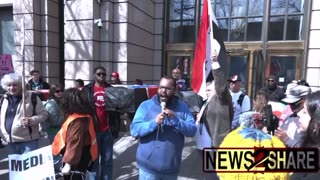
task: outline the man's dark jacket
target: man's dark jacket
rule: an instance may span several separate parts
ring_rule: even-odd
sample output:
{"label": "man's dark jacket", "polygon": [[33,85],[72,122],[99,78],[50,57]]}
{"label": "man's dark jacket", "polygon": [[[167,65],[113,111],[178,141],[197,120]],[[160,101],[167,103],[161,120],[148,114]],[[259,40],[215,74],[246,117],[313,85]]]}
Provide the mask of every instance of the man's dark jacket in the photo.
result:
{"label": "man's dark jacket", "polygon": [[205,111],[204,118],[204,123],[209,134],[211,138],[213,147],[219,147],[224,138],[231,130],[231,124],[233,117],[234,112],[232,102],[232,98],[227,88],[227,79],[224,73],[221,68],[213,70],[214,81],[216,93],[210,100]]}
{"label": "man's dark jacket", "polygon": [[270,89],[267,87],[263,87],[265,88],[261,88],[268,94],[269,98],[269,101],[280,102],[281,102],[282,99],[285,98],[285,95],[282,89],[278,87],[272,88],[274,89]]}
{"label": "man's dark jacket", "polygon": [[[41,83],[42,85],[42,89],[50,89],[50,85],[45,81],[41,78],[39,80],[40,85]],[[32,88],[32,84],[34,84],[33,79],[31,79],[28,81],[28,85],[31,90]]]}

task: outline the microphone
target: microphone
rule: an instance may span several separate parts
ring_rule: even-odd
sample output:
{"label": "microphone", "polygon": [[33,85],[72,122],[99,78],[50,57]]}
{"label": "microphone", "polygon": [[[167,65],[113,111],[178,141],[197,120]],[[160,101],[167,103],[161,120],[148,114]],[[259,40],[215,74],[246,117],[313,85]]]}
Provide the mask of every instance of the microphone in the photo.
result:
{"label": "microphone", "polygon": [[161,102],[160,106],[161,104],[161,109],[163,113],[166,106],[166,102]]}
{"label": "microphone", "polygon": [[[162,113],[164,113],[164,110],[166,106],[166,102],[162,101],[161,104],[160,103]],[[163,127],[163,123],[162,121],[161,128]]]}

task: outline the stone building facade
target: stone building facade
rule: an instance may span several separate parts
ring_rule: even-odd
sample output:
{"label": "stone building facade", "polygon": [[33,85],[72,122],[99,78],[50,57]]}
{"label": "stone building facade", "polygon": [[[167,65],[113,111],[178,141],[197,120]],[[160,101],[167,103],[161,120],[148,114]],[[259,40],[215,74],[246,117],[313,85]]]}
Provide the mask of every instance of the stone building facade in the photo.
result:
{"label": "stone building facade", "polygon": [[[6,16],[12,16],[12,30],[1,35],[2,44],[6,43],[12,46],[12,52],[0,48],[0,54],[7,53],[12,54],[16,72],[22,72],[22,60],[21,49],[22,19],[24,19],[25,35],[24,43],[25,47],[25,69],[27,74],[33,69],[38,69],[45,80],[51,83],[63,83],[68,87],[74,86],[74,80],[79,78],[85,80],[85,84],[93,79],[93,67],[98,66],[106,67],[107,73],[118,72],[123,83],[132,84],[136,78],[142,79],[147,84],[157,84],[160,77],[164,74],[170,74],[171,57],[190,57],[189,72],[193,57],[196,39],[196,35],[192,43],[169,43],[171,37],[170,24],[170,13],[177,13],[172,6],[179,6],[178,2],[187,5],[194,4],[195,11],[194,34],[196,34],[198,28],[201,5],[201,0],[184,0],[178,1],[166,0],[0,0],[0,12],[6,12],[12,7],[12,14],[8,12]],[[307,1],[295,0],[304,3],[303,22],[304,38],[291,41],[268,41],[264,43],[260,41],[239,41],[235,42],[229,39],[225,44],[232,60],[233,51],[241,49],[241,53],[249,53],[245,72],[251,72],[246,74],[247,81],[245,87],[250,91],[250,84],[254,86],[254,70],[253,65],[255,61],[255,51],[261,51],[265,45],[267,53],[266,57],[272,59],[272,53],[276,53],[277,57],[286,56],[295,56],[297,62],[294,66],[295,73],[293,78],[300,79],[306,79],[314,90],[320,89],[320,46],[318,42],[320,35],[320,24],[317,20],[320,16],[320,1],[314,0]],[[11,34],[15,40],[11,43],[4,39]],[[265,77],[270,72],[266,66]],[[237,0],[246,2],[248,0]],[[213,4],[215,0],[210,0]],[[0,13],[0,18],[4,15]]]}

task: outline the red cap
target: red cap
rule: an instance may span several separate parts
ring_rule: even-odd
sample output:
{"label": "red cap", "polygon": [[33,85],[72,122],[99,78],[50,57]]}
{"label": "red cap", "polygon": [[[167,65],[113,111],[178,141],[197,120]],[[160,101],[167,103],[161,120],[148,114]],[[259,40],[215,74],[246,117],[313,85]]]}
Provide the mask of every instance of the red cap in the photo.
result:
{"label": "red cap", "polygon": [[117,72],[113,72],[111,75],[112,77],[116,77],[119,78],[119,74]]}

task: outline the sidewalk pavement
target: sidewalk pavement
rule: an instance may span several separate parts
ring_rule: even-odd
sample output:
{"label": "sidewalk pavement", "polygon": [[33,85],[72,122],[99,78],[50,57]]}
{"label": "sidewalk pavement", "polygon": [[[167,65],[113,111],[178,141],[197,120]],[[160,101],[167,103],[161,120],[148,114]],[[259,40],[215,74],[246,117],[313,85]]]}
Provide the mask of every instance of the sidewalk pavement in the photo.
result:
{"label": "sidewalk pavement", "polygon": [[[138,141],[134,141],[127,131],[126,133],[121,133],[118,139],[114,142],[113,165],[113,180],[138,180],[138,168],[135,156],[138,144]],[[182,158],[181,170],[179,174],[178,180],[194,180],[201,179],[202,175],[202,162],[200,157],[199,159],[198,153],[195,146],[195,142],[194,138],[186,138],[185,142],[185,146],[183,151]],[[0,180],[9,180],[8,168],[7,147],[0,150]]]}

